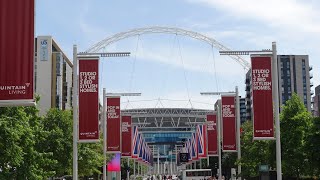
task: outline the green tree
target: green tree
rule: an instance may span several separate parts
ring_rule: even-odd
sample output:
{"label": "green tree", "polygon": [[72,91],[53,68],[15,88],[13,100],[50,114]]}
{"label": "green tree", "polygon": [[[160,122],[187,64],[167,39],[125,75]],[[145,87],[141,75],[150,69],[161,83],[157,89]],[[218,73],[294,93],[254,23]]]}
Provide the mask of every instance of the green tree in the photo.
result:
{"label": "green tree", "polygon": [[[78,161],[79,167],[78,169],[79,173],[79,177],[91,176],[95,174],[101,174],[101,168],[103,165],[103,140],[101,139],[99,143],[80,143],[78,149],[79,149],[78,156]],[[107,155],[107,163],[109,160],[111,155]]]}
{"label": "green tree", "polygon": [[42,179],[48,177],[54,173],[46,168],[45,165],[49,166],[55,162],[51,160],[52,154],[49,152],[44,151],[39,146],[40,141],[39,137],[45,136],[45,132],[41,123],[41,119],[38,115],[38,109],[35,107],[4,107],[0,109],[0,168],[2,172],[0,174],[0,179]]}
{"label": "green tree", "polygon": [[307,175],[307,170],[309,165],[308,158],[307,149],[306,143],[308,139],[312,123],[312,119],[311,115],[304,106],[297,94],[293,94],[290,100],[289,99],[283,107],[280,116],[281,129],[282,163],[282,167],[284,176],[294,177],[298,178],[302,175]]}
{"label": "green tree", "polygon": [[274,159],[270,156],[271,154],[271,149],[272,145],[274,142],[273,141],[265,140],[253,141],[253,129],[252,122],[250,121],[246,121],[246,122],[242,124],[243,134],[242,132],[241,139],[241,149],[242,157],[238,163],[236,164],[240,163],[242,167],[242,177],[257,177],[259,174],[259,165],[266,164],[271,166],[273,164],[272,160]]}
{"label": "green tree", "polygon": [[72,171],[72,115],[71,111],[64,111],[57,109],[50,109],[45,116],[43,122],[44,128],[46,132],[47,130],[47,135],[41,145],[43,149],[48,152],[52,152],[53,158],[57,163],[50,168],[56,172],[54,176],[59,177],[66,175],[70,175]]}
{"label": "green tree", "polygon": [[320,150],[320,117],[314,117],[312,121],[312,125],[308,139],[306,146],[308,149],[308,160],[310,167],[309,166],[309,171],[310,175],[315,175],[319,177],[320,175],[320,158],[319,154]]}

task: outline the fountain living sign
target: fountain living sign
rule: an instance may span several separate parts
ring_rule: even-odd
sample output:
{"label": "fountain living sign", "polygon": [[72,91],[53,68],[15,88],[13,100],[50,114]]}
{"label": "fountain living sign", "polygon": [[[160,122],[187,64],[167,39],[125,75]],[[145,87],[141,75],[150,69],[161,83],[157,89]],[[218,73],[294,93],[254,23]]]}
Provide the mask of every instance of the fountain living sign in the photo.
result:
{"label": "fountain living sign", "polygon": [[254,139],[274,139],[274,134],[273,111],[272,87],[271,65],[272,61],[271,56],[252,56],[251,58],[252,68],[251,72],[252,74],[251,78],[252,82],[253,112],[253,121],[254,135]]}
{"label": "fountain living sign", "polygon": [[80,58],[79,56],[79,137],[79,141],[99,141],[99,83],[99,79],[98,75],[99,71],[99,57],[86,57]]}
{"label": "fountain living sign", "polygon": [[0,0],[0,37],[1,41],[0,46],[0,106],[29,105],[34,105],[34,24],[35,4],[34,0]]}

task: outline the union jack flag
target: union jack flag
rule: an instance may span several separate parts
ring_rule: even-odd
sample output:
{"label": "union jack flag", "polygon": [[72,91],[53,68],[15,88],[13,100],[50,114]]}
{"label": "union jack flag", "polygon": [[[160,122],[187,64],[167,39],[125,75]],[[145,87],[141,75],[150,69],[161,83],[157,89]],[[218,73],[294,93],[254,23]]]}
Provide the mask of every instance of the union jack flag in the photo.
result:
{"label": "union jack flag", "polygon": [[206,158],[207,154],[206,153],[206,135],[205,131],[206,129],[205,125],[197,125],[197,129],[198,143],[197,142],[198,146],[198,157],[201,158]]}
{"label": "union jack flag", "polygon": [[198,140],[197,137],[197,133],[192,133],[192,137],[191,141],[192,145],[192,160],[196,160],[198,159],[197,140]]}
{"label": "union jack flag", "polygon": [[143,154],[143,150],[142,152],[143,148],[143,139],[142,134],[139,133],[140,137],[139,138],[138,153],[139,151],[138,160],[142,160]]}
{"label": "union jack flag", "polygon": [[192,146],[191,139],[188,139],[187,144],[188,159],[190,162],[192,159]]}
{"label": "union jack flag", "polygon": [[140,133],[139,135],[137,126],[133,126],[133,134],[132,138],[133,136],[132,145],[132,158],[137,158],[139,154],[138,150],[138,146],[139,142],[138,141],[140,137]]}

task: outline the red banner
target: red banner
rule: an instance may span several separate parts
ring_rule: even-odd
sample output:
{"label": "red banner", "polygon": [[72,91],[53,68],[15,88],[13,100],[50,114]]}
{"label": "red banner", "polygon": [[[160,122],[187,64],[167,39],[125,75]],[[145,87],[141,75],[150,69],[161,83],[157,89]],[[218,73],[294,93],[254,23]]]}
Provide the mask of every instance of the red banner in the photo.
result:
{"label": "red banner", "polygon": [[218,148],[217,125],[217,120],[216,115],[211,114],[209,115],[208,113],[207,118],[207,124],[208,142],[208,156],[218,156]]}
{"label": "red banner", "polygon": [[1,39],[0,48],[0,105],[32,105],[34,101],[34,18],[35,10],[34,5],[34,0],[0,0],[0,41]]}
{"label": "red banner", "polygon": [[252,69],[252,89],[253,99],[252,97],[253,105],[253,113],[254,139],[274,139],[274,134],[273,111],[272,88],[271,63],[271,56],[263,56],[261,57],[251,57]]}
{"label": "red banner", "polygon": [[131,116],[122,116],[122,149],[121,147],[122,153],[122,157],[131,157],[132,145],[132,125],[131,127],[132,121]]}
{"label": "red banner", "polygon": [[91,140],[98,141],[99,139],[99,92],[98,87],[99,87],[98,83],[99,63],[99,57],[95,58],[82,58],[84,59],[79,58],[79,141],[93,141]]}
{"label": "red banner", "polygon": [[222,103],[222,123],[223,141],[222,150],[226,152],[236,152],[237,149],[236,144],[236,125],[235,106],[235,96],[229,96],[223,95],[221,99]]}
{"label": "red banner", "polygon": [[121,142],[121,127],[120,108],[120,97],[107,97],[107,151],[110,152],[121,152],[121,146],[120,148]]}

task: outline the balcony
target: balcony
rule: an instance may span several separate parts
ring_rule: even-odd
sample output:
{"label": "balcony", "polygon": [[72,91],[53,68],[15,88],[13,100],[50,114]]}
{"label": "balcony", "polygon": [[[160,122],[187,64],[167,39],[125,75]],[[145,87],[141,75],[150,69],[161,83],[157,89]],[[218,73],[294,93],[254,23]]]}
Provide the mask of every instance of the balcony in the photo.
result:
{"label": "balcony", "polygon": [[313,68],[313,66],[309,66],[309,70],[310,72]]}
{"label": "balcony", "polygon": [[311,72],[309,75],[310,80],[311,79],[313,78],[313,74]]}
{"label": "balcony", "polygon": [[310,94],[313,95],[314,95],[314,91],[312,90],[310,90]]}
{"label": "balcony", "polygon": [[313,87],[314,85],[314,83],[312,82],[310,82],[310,87]]}

